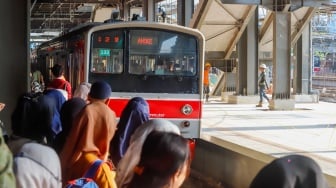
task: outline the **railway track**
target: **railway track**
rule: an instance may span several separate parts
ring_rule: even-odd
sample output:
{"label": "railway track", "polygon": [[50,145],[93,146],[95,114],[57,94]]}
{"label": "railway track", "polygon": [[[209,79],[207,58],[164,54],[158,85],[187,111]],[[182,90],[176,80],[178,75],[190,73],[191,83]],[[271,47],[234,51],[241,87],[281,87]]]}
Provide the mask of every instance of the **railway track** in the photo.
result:
{"label": "railway track", "polygon": [[336,76],[314,76],[312,79],[312,89],[320,91],[319,92],[320,99],[321,101],[330,102],[336,102]]}

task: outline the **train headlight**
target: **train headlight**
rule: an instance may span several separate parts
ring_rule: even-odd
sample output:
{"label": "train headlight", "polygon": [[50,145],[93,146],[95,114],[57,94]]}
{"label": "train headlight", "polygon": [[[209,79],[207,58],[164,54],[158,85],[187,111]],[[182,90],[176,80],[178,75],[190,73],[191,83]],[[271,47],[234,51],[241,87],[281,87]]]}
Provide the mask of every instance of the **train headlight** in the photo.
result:
{"label": "train headlight", "polygon": [[190,115],[193,111],[193,109],[191,105],[187,104],[183,106],[181,110],[181,112],[185,115]]}

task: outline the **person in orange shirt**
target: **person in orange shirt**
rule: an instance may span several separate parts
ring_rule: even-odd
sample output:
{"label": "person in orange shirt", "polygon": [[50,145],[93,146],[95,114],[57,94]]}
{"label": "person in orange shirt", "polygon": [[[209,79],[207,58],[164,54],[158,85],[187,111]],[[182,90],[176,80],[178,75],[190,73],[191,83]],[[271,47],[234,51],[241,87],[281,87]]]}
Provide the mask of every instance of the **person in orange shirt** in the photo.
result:
{"label": "person in orange shirt", "polygon": [[206,101],[207,102],[208,102],[210,90],[209,83],[209,73],[211,66],[211,64],[207,62],[205,65],[204,72],[203,87],[203,91]]}
{"label": "person in orange shirt", "polygon": [[116,127],[116,117],[115,112],[110,109],[106,103],[112,92],[110,85],[103,81],[98,81],[93,83],[88,96],[90,103],[84,107],[77,116],[70,131],[63,148],[61,151],[60,156],[62,168],[63,184],[66,185],[68,181],[76,179],[83,176],[93,163],[97,160],[103,160],[104,162],[98,169],[93,179],[100,188],[116,188],[115,179],[115,171],[112,170],[112,163],[108,163],[108,159],[110,142],[115,133]]}

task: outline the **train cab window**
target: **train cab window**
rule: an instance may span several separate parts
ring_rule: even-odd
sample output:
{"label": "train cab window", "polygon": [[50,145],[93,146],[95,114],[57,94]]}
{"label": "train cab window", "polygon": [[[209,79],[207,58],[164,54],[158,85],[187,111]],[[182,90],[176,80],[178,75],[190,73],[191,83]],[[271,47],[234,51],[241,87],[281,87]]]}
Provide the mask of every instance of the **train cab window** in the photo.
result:
{"label": "train cab window", "polygon": [[197,46],[195,38],[176,32],[171,32],[156,30],[150,30],[136,29],[130,30],[129,53],[129,74],[137,74],[175,76],[195,76],[198,68],[197,61]]}
{"label": "train cab window", "polygon": [[119,74],[123,72],[123,46],[124,36],[122,30],[102,30],[104,31],[99,31],[92,34],[92,45],[91,52],[90,71],[94,73],[102,73]]}

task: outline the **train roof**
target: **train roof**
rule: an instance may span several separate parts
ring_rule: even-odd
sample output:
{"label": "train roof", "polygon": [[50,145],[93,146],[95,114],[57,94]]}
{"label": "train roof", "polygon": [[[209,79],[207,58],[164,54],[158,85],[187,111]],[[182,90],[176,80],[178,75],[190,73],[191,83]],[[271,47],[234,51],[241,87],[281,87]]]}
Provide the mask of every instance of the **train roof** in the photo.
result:
{"label": "train roof", "polygon": [[84,24],[79,25],[74,28],[71,29],[57,37],[51,40],[41,44],[38,48],[40,48],[40,49],[66,39],[77,34],[81,34],[81,33],[94,30],[98,30],[106,28],[112,28],[110,27],[114,25],[117,27],[140,27],[138,28],[145,27],[150,26],[150,27],[159,29],[162,28],[173,28],[182,31],[186,33],[191,32],[196,32],[198,33],[200,37],[204,37],[199,30],[178,25],[173,24],[161,23],[157,22],[139,21],[129,21],[125,22],[118,21],[114,22],[92,22]]}
{"label": "train roof", "polygon": [[82,24],[70,29],[69,30],[65,32],[60,34],[58,37],[56,37],[49,41],[43,43],[37,48],[42,48],[49,45],[57,42],[67,38],[70,36],[82,33],[83,32],[87,31],[91,28],[98,25],[102,24],[104,23],[98,22],[91,22],[83,24]]}

